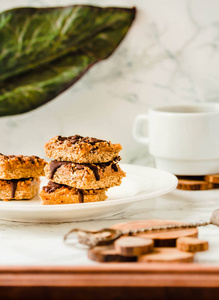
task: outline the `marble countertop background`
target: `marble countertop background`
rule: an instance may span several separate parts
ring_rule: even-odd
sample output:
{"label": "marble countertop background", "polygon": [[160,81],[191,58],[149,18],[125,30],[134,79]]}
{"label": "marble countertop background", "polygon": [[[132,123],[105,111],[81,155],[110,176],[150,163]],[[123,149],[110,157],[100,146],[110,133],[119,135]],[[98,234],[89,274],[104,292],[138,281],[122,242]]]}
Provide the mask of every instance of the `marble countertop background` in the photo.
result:
{"label": "marble countertop background", "polygon": [[56,6],[72,4],[89,4],[105,6],[123,6],[128,7],[137,6],[137,16],[130,31],[122,43],[111,57],[95,66],[78,82],[72,87],[49,103],[31,112],[22,115],[0,118],[0,152],[7,154],[33,154],[44,157],[43,145],[53,136],[78,134],[98,137],[121,143],[124,149],[122,153],[123,162],[147,165],[153,165],[153,160],[148,154],[145,146],[135,142],[132,136],[132,128],[135,117],[140,113],[147,113],[149,108],[166,104],[213,102],[219,102],[219,30],[219,2],[215,0],[99,0],[64,0],[60,1],[56,0],[9,0],[0,2],[0,11],[21,6]]}
{"label": "marble countertop background", "polygon": [[[97,263],[88,259],[86,248],[80,245],[72,246],[65,245],[63,241],[63,237],[67,232],[76,227],[86,229],[99,229],[112,226],[113,224],[137,220],[148,219],[156,219],[175,220],[187,222],[194,222],[209,221],[213,210],[219,209],[218,190],[206,191],[195,191],[197,192],[176,190],[161,197],[150,199],[136,203],[122,213],[104,219],[89,221],[66,223],[47,224],[39,223],[23,223],[4,221],[0,220],[0,238],[1,242],[0,257],[0,265],[71,265],[91,265]],[[210,264],[219,265],[219,228],[213,225],[199,228],[199,238],[209,241],[209,250],[195,254],[195,262],[205,264]]]}

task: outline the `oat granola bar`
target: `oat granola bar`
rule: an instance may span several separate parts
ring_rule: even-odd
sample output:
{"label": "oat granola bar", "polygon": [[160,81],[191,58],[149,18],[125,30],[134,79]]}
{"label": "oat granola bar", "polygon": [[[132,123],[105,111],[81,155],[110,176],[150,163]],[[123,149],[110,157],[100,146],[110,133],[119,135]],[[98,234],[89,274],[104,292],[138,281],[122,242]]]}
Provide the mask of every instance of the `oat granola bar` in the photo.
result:
{"label": "oat granola bar", "polygon": [[43,205],[64,204],[83,203],[90,202],[103,201],[107,198],[106,193],[106,189],[97,189],[83,190],[77,189],[73,187],[58,184],[51,181],[49,181],[47,185],[48,186],[43,187],[43,188],[39,195],[40,195],[42,201],[41,201]]}
{"label": "oat granola bar", "polygon": [[34,197],[37,193],[39,190],[40,183],[40,179],[38,178],[25,178],[27,179],[22,178],[24,179],[20,179],[4,180],[0,179],[0,199],[6,201],[13,200],[30,199]]}
{"label": "oat granola bar", "polygon": [[120,185],[122,179],[125,175],[125,172],[123,172],[117,163],[117,161],[112,161],[107,163],[93,164],[78,164],[69,162],[51,161],[45,168],[45,174],[46,178],[54,182],[71,186],[80,189],[94,189],[107,188]]}
{"label": "oat granola bar", "polygon": [[56,136],[51,139],[44,147],[46,155],[47,156],[55,160],[62,161],[68,161],[78,163],[99,163],[113,161],[118,155],[122,147],[120,144],[113,144],[107,141],[98,139],[91,137],[83,137],[79,135],[73,135],[75,136],[64,137],[60,136]]}
{"label": "oat granola bar", "polygon": [[6,155],[0,154],[0,179],[15,179],[24,178],[37,177],[44,176],[44,168],[46,164],[46,161],[36,156],[11,155]]}

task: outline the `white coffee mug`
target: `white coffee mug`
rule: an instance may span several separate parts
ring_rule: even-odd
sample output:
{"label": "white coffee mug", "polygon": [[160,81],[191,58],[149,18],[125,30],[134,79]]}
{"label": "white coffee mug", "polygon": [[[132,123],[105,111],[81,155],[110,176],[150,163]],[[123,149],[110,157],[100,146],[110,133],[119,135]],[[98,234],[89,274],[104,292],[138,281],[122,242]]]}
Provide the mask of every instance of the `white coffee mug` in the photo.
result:
{"label": "white coffee mug", "polygon": [[[202,104],[198,105],[183,105],[167,106],[150,109],[148,115],[144,114],[138,115],[135,121],[133,129],[133,136],[137,141],[148,145],[149,152],[155,159],[156,167],[173,173],[177,175],[202,175],[219,173],[219,104]],[[142,129],[145,122],[148,122],[148,137],[142,133]]]}

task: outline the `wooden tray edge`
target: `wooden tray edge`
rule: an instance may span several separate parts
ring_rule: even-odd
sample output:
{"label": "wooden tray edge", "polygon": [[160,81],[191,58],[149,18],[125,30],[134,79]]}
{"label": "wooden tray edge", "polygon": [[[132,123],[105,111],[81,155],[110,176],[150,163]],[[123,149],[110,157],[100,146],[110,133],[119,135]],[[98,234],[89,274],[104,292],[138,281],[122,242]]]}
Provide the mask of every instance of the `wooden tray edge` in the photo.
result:
{"label": "wooden tray edge", "polygon": [[126,263],[115,264],[104,264],[89,266],[2,266],[0,268],[0,287],[86,287],[202,287],[219,287],[219,266],[205,265],[184,263],[164,264],[144,263],[140,264]]}

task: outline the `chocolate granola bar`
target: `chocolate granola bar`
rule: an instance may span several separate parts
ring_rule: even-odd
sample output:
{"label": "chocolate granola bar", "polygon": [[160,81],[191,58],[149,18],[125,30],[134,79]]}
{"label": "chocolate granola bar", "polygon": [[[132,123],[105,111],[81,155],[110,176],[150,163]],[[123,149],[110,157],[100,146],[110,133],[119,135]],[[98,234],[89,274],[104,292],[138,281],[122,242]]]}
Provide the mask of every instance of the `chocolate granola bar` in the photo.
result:
{"label": "chocolate granola bar", "polygon": [[72,187],[66,185],[62,185],[49,181],[47,185],[43,187],[42,192],[41,190],[40,195],[42,202],[42,204],[46,205],[59,204],[64,204],[83,203],[90,202],[103,201],[107,198],[106,193],[106,189],[95,189],[83,190]]}
{"label": "chocolate granola bar", "polygon": [[0,179],[14,179],[25,178],[36,177],[36,178],[44,175],[44,168],[46,164],[46,161],[36,156],[11,155],[6,155],[0,154]]}
{"label": "chocolate granola bar", "polygon": [[4,180],[2,178],[0,181],[0,199],[6,201],[13,200],[30,199],[34,197],[37,193],[39,190],[40,183],[40,179],[38,178],[24,178],[20,179]]}
{"label": "chocolate granola bar", "polygon": [[80,189],[94,189],[107,188],[120,185],[122,179],[125,175],[125,172],[123,172],[115,160],[107,163],[91,164],[79,164],[68,162],[53,161],[48,164],[45,168],[45,174],[46,178],[57,183],[62,184],[68,185]]}
{"label": "chocolate granola bar", "polygon": [[79,135],[76,135],[67,137],[60,136],[56,136],[51,139],[45,146],[45,152],[47,156],[55,160],[62,161],[68,161],[78,163],[100,163],[112,161],[117,157],[119,153],[122,148],[120,144],[113,144],[110,142],[103,140],[91,137],[83,137]]}

